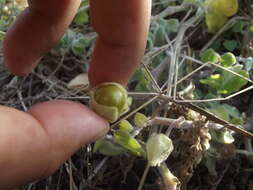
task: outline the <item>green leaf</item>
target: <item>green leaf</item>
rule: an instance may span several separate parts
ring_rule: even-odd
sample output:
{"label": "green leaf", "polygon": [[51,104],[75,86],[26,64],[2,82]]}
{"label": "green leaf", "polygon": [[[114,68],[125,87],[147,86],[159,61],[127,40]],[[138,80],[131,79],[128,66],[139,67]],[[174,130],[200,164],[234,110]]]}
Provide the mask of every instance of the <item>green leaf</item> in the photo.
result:
{"label": "green leaf", "polygon": [[115,156],[128,152],[125,149],[119,146],[114,144],[111,142],[104,139],[100,139],[102,140],[97,140],[95,143],[93,150],[93,152],[97,152],[104,155],[109,156]]}
{"label": "green leaf", "polygon": [[5,36],[5,32],[0,31],[0,41],[4,41],[3,40]]}
{"label": "green leaf", "polygon": [[221,41],[222,40],[218,39],[214,41],[210,47],[217,51],[219,50],[222,44],[221,45]]}
{"label": "green leaf", "polygon": [[226,104],[222,104],[222,105],[226,110],[230,116],[235,117],[241,117],[241,115],[237,108],[233,106]]}
{"label": "green leaf", "polygon": [[153,44],[154,43],[156,45],[160,45],[166,42],[166,38],[167,34],[166,29],[167,21],[165,19],[161,18],[162,19],[157,19],[155,23],[154,22],[153,30],[151,30],[153,34],[154,38]]}
{"label": "green leaf", "polygon": [[[222,82],[220,88],[218,92],[221,94],[230,94],[239,91],[243,86],[247,84],[248,81],[230,72],[223,70],[222,73]],[[243,70],[242,70],[240,65],[236,65],[238,66],[228,67],[229,70],[234,71],[234,72],[239,74],[247,78],[249,78],[249,75],[247,71]]]}
{"label": "green leaf", "polygon": [[204,64],[205,63],[209,62],[216,63],[220,61],[220,55],[214,51],[214,50],[210,48],[210,49],[205,50],[201,55],[200,58],[201,56],[201,60]]}
{"label": "green leaf", "polygon": [[210,75],[207,79],[204,79],[200,80],[200,83],[205,84],[216,90],[219,89],[222,81],[221,75],[219,74],[212,74],[214,75]]}
{"label": "green leaf", "polygon": [[221,57],[221,65],[225,67],[227,67],[231,66],[236,63],[236,57],[231,53],[230,52],[223,54]]}
{"label": "green leaf", "polygon": [[229,122],[236,125],[242,125],[244,122],[244,120],[241,114],[237,108],[233,106],[231,106],[227,104],[222,104],[222,105],[226,110],[230,117],[230,118]]}
{"label": "green leaf", "polygon": [[237,48],[238,44],[237,41],[233,40],[225,40],[223,44],[223,45],[227,50],[232,52],[233,51]]}
{"label": "green leaf", "polygon": [[150,83],[151,83],[151,79],[147,72],[144,68],[141,68],[137,69],[132,78],[130,81],[131,83],[133,82],[137,82],[137,83],[135,87],[135,91],[141,92],[145,92],[148,91]]}
{"label": "green leaf", "polygon": [[253,33],[253,26],[250,26],[249,29],[250,32]]}
{"label": "green leaf", "polygon": [[73,21],[74,23],[80,25],[85,24],[89,22],[89,18],[88,14],[84,11],[79,11],[81,12],[78,12]]}
{"label": "green leaf", "polygon": [[78,56],[82,57],[84,55],[86,47],[88,46],[89,42],[89,40],[84,37],[79,37],[81,38],[76,39],[72,42],[72,46],[71,48],[73,52],[76,56]]}
{"label": "green leaf", "polygon": [[237,125],[241,125],[245,122],[244,121],[242,117],[241,114],[236,107],[231,106],[227,104],[221,104],[217,105],[218,104],[214,105],[208,110],[213,113],[220,118],[229,122],[230,123]]}
{"label": "green leaf", "polygon": [[166,35],[167,37],[166,28],[164,27],[160,27],[156,30],[155,35],[155,44],[157,45],[161,45],[166,42]]}
{"label": "green leaf", "polygon": [[168,35],[169,37],[170,33],[174,33],[178,31],[179,26],[179,22],[178,19],[166,19],[160,18],[162,19],[157,19],[152,25],[151,30],[150,30],[153,35],[152,34],[153,38],[152,44],[153,42],[156,46],[159,45],[163,45],[165,42],[166,44],[167,37]]}
{"label": "green leaf", "polygon": [[132,132],[134,128],[133,127],[127,120],[122,120],[119,124],[119,130],[127,132]]}
{"label": "green leaf", "polygon": [[80,7],[81,7],[85,6],[89,4],[89,1],[87,0],[82,0],[81,3]]}
{"label": "green leaf", "polygon": [[237,118],[233,118],[230,120],[230,124],[231,123],[235,125],[243,125],[245,122],[243,118],[239,117]]}
{"label": "green leaf", "polygon": [[141,127],[145,126],[148,120],[148,116],[147,118],[144,114],[140,113],[136,113],[134,116],[134,122],[136,126]]}
{"label": "green leaf", "polygon": [[153,36],[155,35],[151,32],[148,33],[147,43],[147,47],[148,49],[152,49],[154,46],[154,42],[153,44],[155,36]]}
{"label": "green leaf", "polygon": [[230,119],[229,114],[224,106],[221,105],[210,109],[208,110],[217,116],[217,117],[224,120],[229,122]]}
{"label": "green leaf", "polygon": [[224,144],[232,144],[234,142],[234,138],[231,133],[230,131],[226,130],[225,131],[219,130],[210,129],[209,131],[211,135],[212,140],[213,140],[219,143]]}
{"label": "green leaf", "polygon": [[116,131],[114,134],[114,138],[115,142],[119,144],[126,149],[131,153],[136,156],[144,156],[145,158],[145,152],[142,147],[136,139],[131,136],[128,132],[124,131]]}
{"label": "green leaf", "polygon": [[234,31],[232,32],[244,34],[246,29],[246,26],[249,24],[248,21],[237,21],[233,26],[232,30]]}
{"label": "green leaf", "polygon": [[167,159],[173,150],[174,148],[173,144],[170,138],[163,134],[155,134],[149,138],[146,144],[147,156],[148,162],[150,166],[158,166]]}
{"label": "green leaf", "polygon": [[174,33],[177,32],[180,25],[179,20],[174,18],[167,20],[166,29],[167,33],[174,32]]}
{"label": "green leaf", "polygon": [[68,29],[65,33],[64,35],[57,46],[59,48],[69,48],[67,47],[71,46],[72,43],[74,39],[76,34],[72,30]]}

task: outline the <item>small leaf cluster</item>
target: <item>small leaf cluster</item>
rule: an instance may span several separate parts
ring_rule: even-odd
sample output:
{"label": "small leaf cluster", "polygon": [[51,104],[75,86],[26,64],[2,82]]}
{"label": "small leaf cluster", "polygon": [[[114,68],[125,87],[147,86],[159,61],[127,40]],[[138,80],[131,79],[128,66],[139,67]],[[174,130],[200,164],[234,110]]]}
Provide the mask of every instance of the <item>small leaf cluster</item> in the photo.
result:
{"label": "small leaf cluster", "polygon": [[170,138],[164,134],[160,133],[161,134],[154,134],[149,137],[147,141],[144,145],[141,145],[137,139],[134,136],[135,131],[145,127],[149,119],[149,118],[144,115],[140,113],[136,113],[134,117],[134,126],[131,125],[129,121],[125,120],[121,121],[118,126],[118,130],[114,131],[111,139],[103,139],[96,141],[93,151],[109,156],[114,156],[123,154],[127,153],[147,159],[149,166],[159,166],[166,160],[173,150],[173,144]]}
{"label": "small leaf cluster", "polygon": [[[246,66],[242,64],[237,61],[235,55],[230,52],[225,53],[221,55],[212,49],[208,49],[202,53],[201,58],[202,63],[210,63],[219,65],[222,68],[215,69],[211,75],[204,79],[200,80],[200,83],[204,85],[207,89],[207,94],[203,98],[207,99],[220,98],[237,92],[248,83],[247,79],[249,78],[249,71]],[[242,115],[237,108],[225,103],[213,102],[208,102],[206,108],[211,112],[221,119],[237,125],[241,125],[245,122]],[[226,131],[219,131],[210,129],[210,132],[214,141],[221,143],[232,143],[234,140],[232,135],[230,131],[224,130]]]}
{"label": "small leaf cluster", "polygon": [[[81,31],[85,29],[84,28],[89,22],[89,18],[87,10],[88,10],[88,0],[82,0],[82,1],[77,13],[74,18],[72,22],[71,27],[67,30],[62,38],[55,48],[60,49],[64,49],[64,51],[66,51],[70,50],[75,56],[83,58],[85,57],[87,53],[90,48],[91,44],[95,39],[96,35],[91,36],[87,35],[84,35]],[[78,28],[80,28],[80,32],[79,32]]]}
{"label": "small leaf cluster", "polygon": [[140,156],[145,158],[146,157],[146,153],[143,147],[133,135],[134,130],[141,127],[145,126],[145,125],[148,120],[148,118],[144,115],[140,113],[136,113],[134,117],[134,127],[129,121],[125,120],[122,120],[118,125],[118,130],[114,131],[111,139],[104,139],[96,141],[95,145],[94,146],[94,152],[96,152],[109,156],[114,156],[119,155],[125,153],[129,153],[135,156]]}
{"label": "small leaf cluster", "polygon": [[58,44],[57,43],[56,49],[64,49],[64,51],[68,51],[69,50],[76,56],[81,57],[83,58],[88,49],[89,49],[92,42],[95,38],[88,37],[78,32],[76,32],[70,29],[68,29]]}
{"label": "small leaf cluster", "polygon": [[219,64],[225,69],[218,69],[211,75],[208,78],[200,80],[201,83],[209,86],[209,91],[215,95],[221,95],[219,94],[229,95],[240,90],[243,86],[247,84],[248,81],[245,79],[249,78],[249,74],[247,70],[244,69],[242,64],[237,63],[236,58],[232,53],[228,52],[220,56],[219,54],[212,49],[207,49],[201,56],[201,61],[205,63],[210,62]]}

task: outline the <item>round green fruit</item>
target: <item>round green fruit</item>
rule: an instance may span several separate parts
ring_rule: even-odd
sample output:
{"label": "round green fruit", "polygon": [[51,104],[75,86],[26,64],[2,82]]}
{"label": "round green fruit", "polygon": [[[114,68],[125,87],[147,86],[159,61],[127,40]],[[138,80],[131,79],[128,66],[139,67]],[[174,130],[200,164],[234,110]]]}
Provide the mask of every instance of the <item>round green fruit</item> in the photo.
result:
{"label": "round green fruit", "polygon": [[109,82],[111,83],[103,83],[90,90],[90,105],[93,110],[98,114],[104,118],[111,123],[116,121],[118,118],[129,110],[128,100],[128,96],[127,92],[123,86],[117,83]]}
{"label": "round green fruit", "polygon": [[121,111],[126,103],[126,99],[123,92],[115,85],[109,85],[105,86],[102,86],[97,89],[96,88],[95,94],[95,98],[96,102],[102,105],[108,106],[112,106],[116,107]]}
{"label": "round green fruit", "polygon": [[231,53],[230,52],[223,54],[221,57],[221,62],[222,66],[223,66],[227,67],[232,65],[236,63],[236,57]]}

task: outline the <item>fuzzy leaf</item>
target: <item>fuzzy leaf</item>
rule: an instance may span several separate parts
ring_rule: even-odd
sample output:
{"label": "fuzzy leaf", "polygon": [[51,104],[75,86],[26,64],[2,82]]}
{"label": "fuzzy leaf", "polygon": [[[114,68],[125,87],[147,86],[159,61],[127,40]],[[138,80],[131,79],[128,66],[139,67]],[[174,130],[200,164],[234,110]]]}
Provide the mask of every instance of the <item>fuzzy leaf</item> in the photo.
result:
{"label": "fuzzy leaf", "polygon": [[212,88],[215,89],[219,89],[222,81],[221,75],[219,74],[212,74],[214,75],[210,75],[207,79],[204,79],[200,80],[200,83],[208,85]]}
{"label": "fuzzy leaf", "polygon": [[173,144],[170,138],[163,134],[155,134],[149,138],[146,144],[147,156],[148,162],[150,166],[158,166],[167,159],[173,150],[174,149]]}
{"label": "fuzzy leaf", "polygon": [[227,130],[223,131],[219,130],[210,129],[210,131],[209,131],[211,135],[212,140],[213,140],[219,143],[224,144],[232,144],[234,142],[234,138],[231,133],[231,132]]}
{"label": "fuzzy leaf", "polygon": [[89,19],[89,18],[88,14],[84,11],[81,11],[77,13],[73,21],[74,23],[80,25],[88,23]]}
{"label": "fuzzy leaf", "polygon": [[[224,94],[230,94],[234,92],[236,92],[241,89],[244,85],[246,85],[248,81],[230,72],[223,70],[222,73],[222,83],[220,87],[219,93]],[[245,77],[248,78],[249,76],[248,72],[244,70],[242,70],[240,65],[239,65],[232,67],[228,67],[228,69]]]}
{"label": "fuzzy leaf", "polygon": [[93,150],[94,152],[98,152],[104,155],[109,156],[114,156],[122,154],[126,152],[126,150],[119,146],[114,144],[111,142],[104,139],[100,139],[102,140],[97,140],[95,143]]}
{"label": "fuzzy leaf", "polygon": [[83,37],[79,37],[81,38],[75,39],[72,43],[72,48],[71,46],[73,53],[77,56],[83,57],[82,56],[84,55],[85,51],[86,48],[89,42],[88,39],[87,39]]}
{"label": "fuzzy leaf", "polygon": [[201,60],[204,64],[205,63],[209,62],[216,63],[220,61],[220,55],[214,51],[214,50],[210,48],[210,49],[205,50],[201,55]]}
{"label": "fuzzy leaf", "polygon": [[134,117],[134,122],[136,126],[141,127],[145,126],[146,122],[147,124],[148,119],[144,114],[140,113],[136,113]]}
{"label": "fuzzy leaf", "polygon": [[127,120],[122,120],[119,124],[119,130],[127,132],[129,132],[133,131],[134,128],[133,127]]}
{"label": "fuzzy leaf", "polygon": [[233,51],[236,49],[238,44],[237,41],[233,40],[225,40],[223,44],[223,45],[227,50],[232,52]]}
{"label": "fuzzy leaf", "polygon": [[126,149],[131,153],[136,156],[144,156],[145,154],[145,153],[142,147],[136,139],[131,136],[128,132],[124,131],[116,131],[114,134],[114,138],[115,142],[116,142]]}

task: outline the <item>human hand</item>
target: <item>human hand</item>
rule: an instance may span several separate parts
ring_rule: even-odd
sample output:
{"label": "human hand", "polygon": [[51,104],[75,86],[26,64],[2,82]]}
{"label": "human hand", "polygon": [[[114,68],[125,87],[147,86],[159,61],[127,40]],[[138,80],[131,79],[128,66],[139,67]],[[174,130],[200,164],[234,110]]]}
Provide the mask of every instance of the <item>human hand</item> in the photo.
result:
{"label": "human hand", "polygon": [[[0,176],[0,189],[6,190],[34,180],[43,178],[51,174],[69,157],[82,146],[104,135],[108,129],[108,123],[94,113],[86,107],[80,104],[68,101],[51,101],[35,105],[26,113],[8,107],[0,106],[0,165],[1,169]],[[105,1],[97,0],[91,0],[91,20],[95,28],[99,35],[94,52],[89,72],[89,79],[92,86],[96,85],[103,82],[117,82],[125,85],[139,63],[143,54],[145,47],[149,22],[151,4],[151,0],[109,0]],[[4,56],[6,65],[11,72],[18,75],[25,75],[32,71],[44,53],[54,46],[61,37],[73,18],[80,4],[80,0],[29,0],[29,6],[18,18],[7,34],[4,43]]]}

